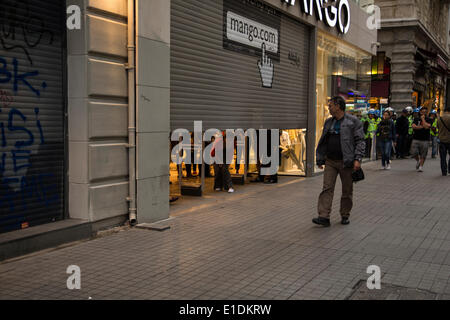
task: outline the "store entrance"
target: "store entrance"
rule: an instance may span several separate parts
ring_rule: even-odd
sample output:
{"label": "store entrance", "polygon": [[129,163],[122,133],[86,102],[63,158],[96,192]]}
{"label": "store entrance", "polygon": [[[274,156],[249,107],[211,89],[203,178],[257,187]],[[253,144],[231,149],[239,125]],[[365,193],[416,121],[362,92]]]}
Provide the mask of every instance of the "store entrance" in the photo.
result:
{"label": "store entrance", "polygon": [[[212,164],[205,164],[205,153],[212,153],[216,146],[220,146],[220,140],[225,134],[224,132],[210,141],[198,145],[194,144],[193,134],[190,132],[190,147],[173,149],[184,142],[171,142],[171,154],[180,150],[181,164],[177,164],[170,157],[170,195],[172,200],[184,196],[194,196],[199,197],[216,193],[220,191],[227,192],[251,182],[277,183],[277,176],[305,176],[307,155],[306,140],[306,129],[283,129],[278,131],[279,135],[279,141],[275,141],[275,145],[271,145],[271,140],[267,139],[267,147],[268,155],[272,160],[275,155],[271,152],[278,152],[278,166],[274,175],[266,176],[261,176],[261,168],[270,167],[271,163],[265,165],[260,163],[259,136],[256,132],[256,144],[253,148],[249,136],[235,137],[233,141],[224,144],[234,146],[231,163],[222,165]],[[268,136],[272,134],[269,129]]]}
{"label": "store entrance", "polygon": [[[208,152],[213,155],[211,151],[216,147],[215,143],[216,139],[222,139],[221,136],[213,137],[212,141],[204,142],[200,145],[195,145],[192,132],[191,134],[191,147],[184,149],[180,155],[182,158],[182,164],[177,164],[170,159],[170,193],[171,199],[177,198],[181,196],[201,196],[217,192],[219,188],[223,191],[229,191],[230,186],[240,185],[244,185],[248,179],[249,161],[245,161],[250,152],[248,146],[248,138],[235,139],[234,144],[233,159],[229,165],[218,165],[205,163],[204,154]],[[171,154],[177,144],[177,142],[171,142]],[[228,179],[232,183],[227,183]],[[251,156],[256,157],[253,153]]]}

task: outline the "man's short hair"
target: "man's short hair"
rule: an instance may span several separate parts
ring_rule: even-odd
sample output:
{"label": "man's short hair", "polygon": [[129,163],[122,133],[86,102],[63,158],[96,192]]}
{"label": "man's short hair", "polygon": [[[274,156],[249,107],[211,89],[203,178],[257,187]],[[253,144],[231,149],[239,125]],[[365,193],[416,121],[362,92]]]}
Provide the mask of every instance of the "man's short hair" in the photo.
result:
{"label": "man's short hair", "polygon": [[341,97],[340,96],[336,96],[330,99],[330,101],[334,103],[336,105],[338,105],[341,110],[344,111],[346,110],[346,104],[345,100]]}

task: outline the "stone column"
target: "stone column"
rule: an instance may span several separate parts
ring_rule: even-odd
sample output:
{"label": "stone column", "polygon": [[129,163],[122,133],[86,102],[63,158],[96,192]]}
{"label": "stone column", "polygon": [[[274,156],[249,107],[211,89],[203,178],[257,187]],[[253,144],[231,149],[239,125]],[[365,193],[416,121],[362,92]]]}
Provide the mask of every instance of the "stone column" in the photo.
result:
{"label": "stone column", "polygon": [[137,217],[138,223],[149,223],[169,218],[169,145],[170,123],[170,0],[136,0],[137,54],[136,93],[137,111],[136,115],[137,123]]}
{"label": "stone column", "polygon": [[127,23],[127,0],[70,0],[66,5],[78,5],[82,11],[82,23],[81,30],[70,30],[67,37],[68,89],[69,178],[69,218],[83,219],[93,222],[103,221],[103,225],[108,226],[105,221],[114,220],[110,225],[125,221],[128,211],[127,197],[128,193],[127,119],[127,74],[125,66],[127,59]]}
{"label": "stone column", "polygon": [[393,37],[391,59],[391,95],[390,106],[397,111],[400,111],[406,107],[412,105],[412,96],[414,83],[416,46],[413,44],[415,31],[411,28],[396,28],[394,32],[392,33]]}

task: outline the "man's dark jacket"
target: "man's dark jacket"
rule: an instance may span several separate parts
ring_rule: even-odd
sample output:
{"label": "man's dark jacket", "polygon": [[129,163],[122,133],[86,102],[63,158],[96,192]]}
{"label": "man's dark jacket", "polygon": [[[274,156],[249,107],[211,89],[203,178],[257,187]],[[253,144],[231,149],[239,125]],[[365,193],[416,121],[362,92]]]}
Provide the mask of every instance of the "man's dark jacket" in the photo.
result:
{"label": "man's dark jacket", "polygon": [[396,122],[396,133],[401,136],[405,136],[408,135],[409,127],[409,122],[408,118],[403,115],[399,117]]}
{"label": "man's dark jacket", "polygon": [[[364,157],[365,151],[365,144],[363,128],[361,121],[357,118],[346,113],[343,119],[342,118],[340,133],[341,146],[343,157],[344,166],[349,168],[354,166],[354,160],[360,160]],[[318,166],[325,165],[327,150],[327,135],[336,118],[329,118],[325,123],[321,138],[316,151],[316,161]]]}

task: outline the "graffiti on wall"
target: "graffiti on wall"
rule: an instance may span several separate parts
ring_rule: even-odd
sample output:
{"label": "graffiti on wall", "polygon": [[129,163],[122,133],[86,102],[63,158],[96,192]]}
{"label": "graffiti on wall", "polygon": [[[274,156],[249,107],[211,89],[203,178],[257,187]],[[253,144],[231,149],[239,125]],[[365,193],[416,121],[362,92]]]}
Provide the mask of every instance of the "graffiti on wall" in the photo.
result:
{"label": "graffiti on wall", "polygon": [[[20,74],[17,71],[17,65],[13,62],[15,72],[10,72],[7,68],[6,59],[0,57],[0,64],[4,64],[0,71],[0,83],[12,83],[12,92],[5,90],[1,90],[0,95],[0,142],[0,204],[11,212],[18,210],[25,211],[29,208],[27,203],[32,199],[40,205],[48,206],[58,200],[56,185],[47,185],[46,181],[55,177],[53,173],[34,172],[30,175],[30,168],[32,168],[32,154],[38,155],[39,151],[45,144],[44,128],[39,117],[41,108],[32,108],[33,117],[26,115],[24,110],[19,107],[15,101],[15,97],[21,88],[30,91],[38,100],[42,92],[34,88],[26,78],[31,77],[39,77],[39,71]],[[17,61],[14,57],[13,61]]]}
{"label": "graffiti on wall", "polygon": [[[20,51],[25,54],[30,64],[33,65],[32,55],[30,53],[30,49],[36,47],[42,43],[49,45],[53,43],[54,36],[50,28],[46,27],[44,20],[32,12],[29,1],[5,0],[5,2],[2,6],[0,12],[0,48],[7,51]],[[16,40],[21,40],[18,44]]]}
{"label": "graffiti on wall", "polygon": [[47,28],[44,21],[32,12],[28,0],[14,1],[4,0],[11,5],[2,7],[0,11],[0,186],[0,225],[13,221],[20,226],[28,226],[28,222],[32,214],[60,202],[60,196],[58,190],[59,179],[54,172],[56,160],[52,159],[51,152],[54,147],[46,139],[46,128],[41,120],[42,116],[43,101],[48,85],[39,69],[39,60],[32,49],[47,50],[39,46],[51,45],[54,41],[53,33]]}
{"label": "graffiti on wall", "polygon": [[30,90],[38,97],[40,96],[42,90],[45,90],[48,84],[44,81],[41,82],[40,88],[37,88],[31,85],[29,79],[35,77],[37,78],[39,75],[39,70],[34,70],[30,72],[19,72],[19,62],[17,58],[13,58],[12,63],[12,68],[8,64],[6,59],[0,56],[0,84],[4,84],[4,86],[10,85],[16,95],[20,86],[23,85]]}

